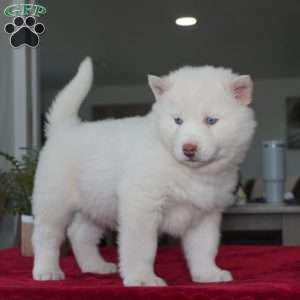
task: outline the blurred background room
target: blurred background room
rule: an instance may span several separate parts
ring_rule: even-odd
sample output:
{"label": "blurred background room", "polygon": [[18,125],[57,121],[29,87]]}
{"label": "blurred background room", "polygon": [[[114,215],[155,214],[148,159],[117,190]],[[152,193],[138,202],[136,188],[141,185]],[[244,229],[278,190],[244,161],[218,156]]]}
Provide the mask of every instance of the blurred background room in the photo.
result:
{"label": "blurred background room", "polygon": [[[118,1],[114,0],[62,1],[39,0],[34,2],[46,8],[46,12],[36,17],[45,27],[45,32],[39,36],[40,42],[37,47],[11,47],[9,35],[1,29],[13,19],[1,13],[16,1],[2,0],[1,5],[0,28],[0,151],[4,152],[0,161],[0,248],[15,246],[20,240],[20,215],[31,215],[30,198],[37,154],[45,140],[43,129],[46,114],[56,94],[74,75],[79,64],[85,56],[92,56],[95,74],[93,87],[81,110],[81,117],[88,121],[114,117],[122,117],[148,113],[154,100],[147,83],[147,74],[163,75],[183,65],[210,65],[228,67],[241,74],[250,74],[254,81],[254,98],[253,105],[258,123],[256,134],[246,159],[241,168],[237,197],[237,204],[226,212],[223,225],[223,242],[229,244],[273,244],[300,245],[300,207],[297,199],[300,195],[300,2],[296,0],[283,1],[279,0],[232,0],[222,1],[212,0]],[[269,203],[265,196],[262,147],[263,141],[282,141],[284,145],[285,174],[284,181],[284,192],[278,204]],[[178,26],[175,19],[186,16],[195,17],[196,23],[190,26]],[[166,236],[163,241],[173,242]]]}

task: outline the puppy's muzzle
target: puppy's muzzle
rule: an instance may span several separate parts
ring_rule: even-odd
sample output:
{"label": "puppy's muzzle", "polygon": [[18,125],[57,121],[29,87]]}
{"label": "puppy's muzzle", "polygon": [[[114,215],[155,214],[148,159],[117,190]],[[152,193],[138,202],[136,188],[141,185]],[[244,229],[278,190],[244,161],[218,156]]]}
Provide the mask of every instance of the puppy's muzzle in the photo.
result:
{"label": "puppy's muzzle", "polygon": [[188,143],[186,144],[184,144],[182,148],[183,152],[186,157],[190,158],[190,159],[194,157],[197,151],[197,145]]}

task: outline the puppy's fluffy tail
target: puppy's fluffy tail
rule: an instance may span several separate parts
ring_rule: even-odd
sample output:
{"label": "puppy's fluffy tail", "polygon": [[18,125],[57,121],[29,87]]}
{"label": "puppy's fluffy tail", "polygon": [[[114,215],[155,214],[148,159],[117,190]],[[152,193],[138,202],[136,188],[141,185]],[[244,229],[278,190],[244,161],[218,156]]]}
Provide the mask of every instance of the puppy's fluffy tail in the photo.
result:
{"label": "puppy's fluffy tail", "polygon": [[59,92],[54,101],[47,115],[47,122],[45,130],[47,138],[54,134],[56,131],[60,131],[80,124],[80,120],[78,116],[78,112],[81,104],[87,95],[91,87],[93,79],[93,68],[92,61],[90,57],[86,57],[79,66],[78,71],[74,78],[65,86],[63,90]]}

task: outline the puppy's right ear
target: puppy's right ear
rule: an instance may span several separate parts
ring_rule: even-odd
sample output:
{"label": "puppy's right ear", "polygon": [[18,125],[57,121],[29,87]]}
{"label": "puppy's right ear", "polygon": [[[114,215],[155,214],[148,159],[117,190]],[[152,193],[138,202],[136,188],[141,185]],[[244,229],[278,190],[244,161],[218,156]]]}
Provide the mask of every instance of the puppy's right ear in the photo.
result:
{"label": "puppy's right ear", "polygon": [[251,103],[252,99],[253,86],[253,82],[250,76],[248,75],[241,75],[243,76],[238,76],[231,84],[231,89],[234,95],[234,96],[239,103],[245,106],[247,106]]}
{"label": "puppy's right ear", "polygon": [[166,79],[167,78],[163,78],[153,75],[148,75],[148,83],[156,99],[157,99],[167,91],[169,87],[169,85]]}

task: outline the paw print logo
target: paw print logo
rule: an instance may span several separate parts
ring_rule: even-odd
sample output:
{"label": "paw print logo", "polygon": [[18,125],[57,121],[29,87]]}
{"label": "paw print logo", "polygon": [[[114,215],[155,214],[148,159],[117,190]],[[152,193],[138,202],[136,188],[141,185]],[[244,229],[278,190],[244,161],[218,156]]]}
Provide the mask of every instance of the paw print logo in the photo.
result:
{"label": "paw print logo", "polygon": [[36,23],[34,16],[29,16],[25,18],[18,16],[14,18],[13,23],[7,23],[4,28],[6,33],[11,34],[10,41],[11,45],[16,48],[23,45],[27,45],[31,47],[37,47],[39,43],[39,37],[45,30],[45,26],[41,23]]}

